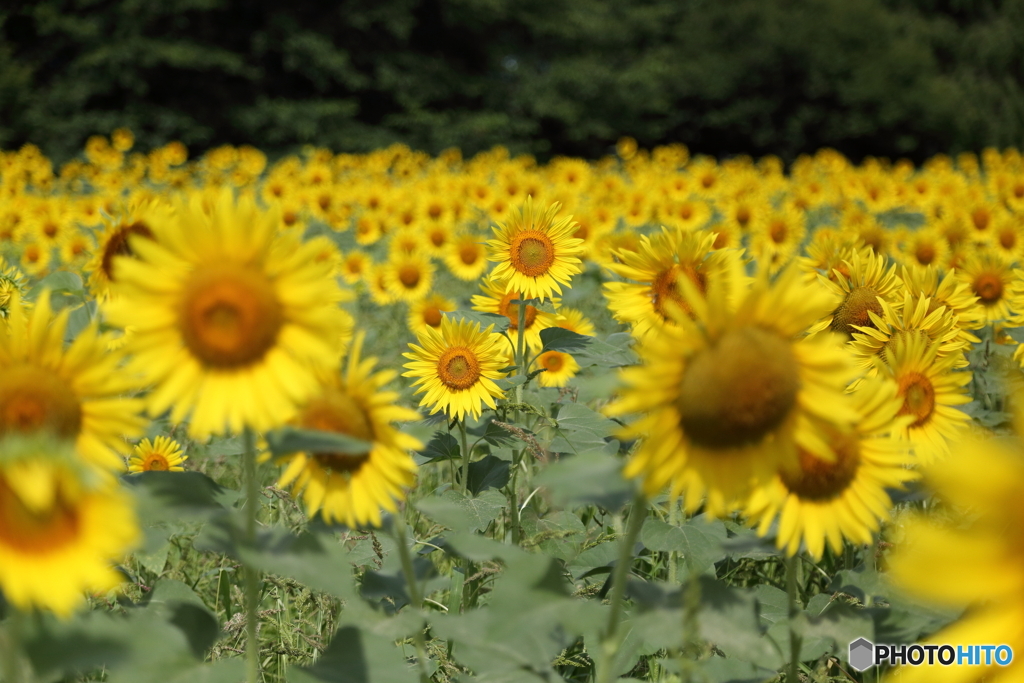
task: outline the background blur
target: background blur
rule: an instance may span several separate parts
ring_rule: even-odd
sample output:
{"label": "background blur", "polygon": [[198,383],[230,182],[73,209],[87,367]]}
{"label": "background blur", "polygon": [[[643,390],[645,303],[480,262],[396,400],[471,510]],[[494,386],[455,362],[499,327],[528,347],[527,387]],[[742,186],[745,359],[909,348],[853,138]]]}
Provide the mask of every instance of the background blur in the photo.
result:
{"label": "background blur", "polygon": [[857,160],[868,154],[921,160],[934,153],[1024,145],[1024,0],[347,0],[339,3],[320,0],[1,0],[0,5],[0,149],[34,142],[57,162],[76,154],[89,135],[128,126],[144,149],[180,138],[194,155],[217,144],[254,144],[272,155],[312,143],[338,152],[370,150],[397,141],[433,153],[454,145],[468,154],[499,144],[543,158],[558,154],[595,157],[607,154],[620,136],[633,135],[643,147],[681,141],[697,153],[795,156],[827,145]]}

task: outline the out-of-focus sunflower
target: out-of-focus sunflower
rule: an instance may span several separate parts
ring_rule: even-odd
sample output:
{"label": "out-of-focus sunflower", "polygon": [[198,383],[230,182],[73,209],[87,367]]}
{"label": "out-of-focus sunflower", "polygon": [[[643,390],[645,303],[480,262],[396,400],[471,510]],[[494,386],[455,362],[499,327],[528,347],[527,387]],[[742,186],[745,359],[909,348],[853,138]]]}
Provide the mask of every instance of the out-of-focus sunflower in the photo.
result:
{"label": "out-of-focus sunflower", "polygon": [[316,261],[317,245],[303,244],[295,231],[282,231],[279,213],[259,211],[252,200],[242,197],[236,202],[229,190],[215,195],[206,209],[200,199],[180,200],[170,219],[153,219],[149,225],[156,239],[130,238],[135,258],[115,257],[118,296],[105,307],[112,324],[136,328],[125,347],[134,353],[128,367],[154,386],[146,400],[152,415],[171,409],[171,421],[180,422],[189,417],[189,433],[198,438],[249,427],[262,431],[278,426],[295,414],[296,404],[317,389],[315,368],[333,365],[346,320],[337,305],[344,297],[330,271],[331,264]]}
{"label": "out-of-focus sunflower", "polygon": [[542,353],[534,360],[532,370],[544,370],[537,378],[542,387],[563,387],[576,375],[580,368],[579,364],[571,354],[555,350],[550,350]]}
{"label": "out-of-focus sunflower", "polygon": [[875,254],[869,247],[854,251],[848,260],[844,261],[848,274],[835,267],[830,278],[819,274],[819,280],[828,291],[841,299],[838,305],[834,310],[811,327],[811,333],[827,329],[851,337],[858,326],[873,326],[869,313],[881,314],[883,310],[877,298],[881,297],[891,303],[901,283],[897,275],[895,266],[887,267],[886,257]]}
{"label": "out-of-focus sunflower", "polygon": [[446,266],[453,275],[463,281],[472,281],[478,279],[487,268],[488,264],[485,245],[481,237],[471,233],[464,233],[453,238],[444,252],[443,257]]}
{"label": "out-of-focus sunflower", "polygon": [[830,462],[836,458],[821,430],[825,425],[845,430],[857,418],[843,391],[855,371],[839,339],[830,335],[804,338],[807,326],[835,304],[833,298],[791,265],[771,285],[764,273],[735,310],[724,304],[725,293],[717,286],[710,288],[706,300],[687,279],[681,285],[695,319],[679,314],[676,325],[663,327],[640,340],[639,351],[643,364],[622,371],[623,395],[606,410],[611,415],[642,414],[621,434],[625,438],[643,438],[642,444],[625,468],[625,476],[642,478],[643,489],[651,496],[668,486],[672,496],[683,494],[686,509],[695,510],[705,497],[708,513],[720,516],[755,488],[769,481],[781,469],[798,467],[800,449]]}
{"label": "out-of-focus sunflower", "polygon": [[866,370],[874,366],[873,358],[882,353],[885,348],[892,345],[897,338],[915,336],[937,345],[937,358],[954,355],[958,360],[954,368],[966,367],[968,363],[965,354],[971,344],[962,338],[955,314],[945,306],[933,306],[931,299],[921,294],[916,299],[905,291],[903,302],[899,309],[885,301],[881,301],[883,309],[882,315],[876,315],[873,311],[869,313],[873,325],[857,328],[849,347]]}
{"label": "out-of-focus sunflower", "polygon": [[428,327],[418,337],[419,345],[410,344],[411,353],[402,354],[411,361],[403,366],[408,370],[402,376],[415,378],[416,394],[424,393],[420,405],[431,407],[431,415],[443,410],[449,417],[463,419],[468,416],[479,417],[484,405],[495,409],[495,400],[504,394],[494,381],[505,376],[503,369],[508,366],[508,343],[503,336],[492,331],[492,326],[482,331],[479,324],[463,320],[454,321],[446,315],[438,331]]}
{"label": "out-of-focus sunflower", "polygon": [[7,326],[0,326],[0,438],[18,435],[50,434],[57,438],[74,442],[76,452],[89,462],[112,471],[122,469],[123,461],[117,453],[124,443],[123,438],[136,436],[142,430],[141,401],[124,396],[138,387],[135,378],[120,368],[122,355],[107,350],[105,338],[99,334],[96,324],[85,327],[66,350],[63,343],[71,310],[65,309],[56,315],[52,312],[48,290],[43,292],[28,313],[17,299],[11,303]]}
{"label": "out-of-focus sunflower", "polygon": [[21,251],[19,264],[21,269],[29,275],[39,278],[43,276],[49,269],[53,259],[53,251],[50,247],[37,240],[33,239],[25,242],[21,245]]}
{"label": "out-of-focus sunflower", "polygon": [[26,292],[27,283],[23,274],[16,266],[8,265],[0,255],[0,318],[6,318],[9,314],[10,306],[15,298],[23,298]]}
{"label": "out-of-focus sunflower", "polygon": [[348,284],[353,285],[363,279],[370,270],[372,266],[372,260],[366,253],[357,249],[353,249],[342,256],[339,268],[341,275]]}
{"label": "out-of-focus sunflower", "polygon": [[[1024,525],[1020,502],[1024,492],[1024,460],[1021,453],[993,440],[963,442],[949,460],[925,469],[925,479],[954,512],[939,522],[934,515],[913,514],[902,520],[902,537],[889,559],[889,575],[900,588],[931,603],[956,608],[968,607],[961,619],[924,640],[928,644],[1006,644],[1019,653],[1024,646],[1020,624],[1024,622],[1024,542],[1020,539]],[[1015,659],[1007,666],[983,665],[946,666],[926,665],[896,668],[885,680],[894,683],[1013,681],[1021,676],[1021,666]]]}
{"label": "out-of-focus sunflower", "polygon": [[184,471],[183,462],[189,458],[183,452],[179,443],[167,436],[158,436],[152,441],[147,438],[142,439],[134,448],[128,462],[128,471],[133,473],[149,471]]}
{"label": "out-of-focus sunflower", "polygon": [[960,330],[960,337],[968,343],[977,343],[981,340],[969,331],[983,327],[985,323],[984,314],[978,305],[978,298],[974,294],[969,285],[958,278],[955,272],[951,271],[940,277],[938,268],[933,267],[905,266],[901,272],[905,291],[915,298],[921,296],[927,297],[931,300],[930,308],[944,306],[950,309],[957,317],[957,325]]}
{"label": "out-of-focus sunflower", "polygon": [[435,268],[425,253],[416,252],[412,253],[396,253],[391,256],[386,266],[389,271],[387,281],[390,292],[395,299],[410,302],[420,300],[429,293],[433,284]]}
{"label": "out-of-focus sunflower", "polygon": [[752,234],[750,245],[751,253],[755,256],[760,267],[767,267],[770,272],[775,273],[785,266],[795,255],[806,234],[806,214],[792,205],[785,205],[777,210],[771,211]]}
{"label": "out-of-focus sunflower", "polygon": [[369,448],[365,453],[301,452],[277,458],[276,462],[285,468],[278,484],[301,496],[308,514],[312,516],[319,512],[327,523],[338,522],[354,528],[368,524],[379,527],[381,521],[381,509],[396,512],[396,502],[404,497],[406,489],[414,484],[416,465],[408,451],[423,447],[418,440],[395,429],[393,423],[420,419],[418,412],[396,405],[397,392],[380,390],[397,375],[391,370],[374,372],[375,358],[361,358],[362,336],[355,340],[344,373],[322,372],[320,390],[303,404],[293,422],[300,427],[342,434],[367,442]]}
{"label": "out-of-focus sunflower", "polygon": [[593,323],[585,317],[583,313],[576,309],[565,307],[560,307],[554,325],[586,336],[594,336],[595,330]]}
{"label": "out-of-focus sunflower", "polygon": [[134,257],[129,236],[153,240],[154,236],[149,224],[152,214],[162,214],[157,220],[169,220],[169,205],[151,200],[132,201],[121,208],[112,216],[104,218],[104,230],[98,237],[98,246],[91,259],[84,267],[84,272],[88,274],[88,286],[95,296],[104,297],[108,294],[110,286],[117,279],[114,270],[116,257]]}
{"label": "out-of-focus sunflower", "polygon": [[985,321],[989,324],[1005,321],[1024,311],[1024,294],[1016,284],[1013,266],[994,254],[987,252],[976,252],[966,258],[957,271],[958,277],[971,288],[972,293],[978,297],[978,304]]}
{"label": "out-of-focus sunflower", "polygon": [[665,228],[652,236],[642,236],[635,251],[619,251],[614,254],[618,263],[607,264],[608,270],[631,282],[609,282],[604,284],[605,294],[609,301],[608,306],[616,320],[633,325],[633,334],[640,336],[673,321],[676,309],[690,314],[689,305],[680,292],[680,280],[685,279],[702,294],[712,281],[719,281],[733,293],[728,299],[729,305],[735,305],[737,298],[742,295],[747,279],[744,272],[739,250],[712,251],[716,237],[715,233],[695,232],[686,233],[675,229]]}
{"label": "out-of-focus sunflower", "polygon": [[438,294],[434,293],[410,305],[409,313],[407,321],[409,329],[416,335],[420,335],[426,327],[439,329],[445,313],[456,310],[456,303]]}
{"label": "out-of-focus sunflower", "polygon": [[124,580],[113,567],[140,539],[133,503],[114,477],[95,477],[94,473],[76,466],[73,453],[54,453],[61,447],[45,440],[30,439],[13,446],[7,441],[0,463],[0,586],[7,601],[24,612],[35,608],[48,609],[62,617],[67,617],[84,602],[85,592],[107,592]]}
{"label": "out-of-focus sunflower", "polygon": [[971,400],[965,388],[971,379],[971,372],[954,371],[959,359],[957,355],[938,358],[938,345],[921,336],[896,337],[874,361],[879,374],[896,382],[899,396],[904,401],[899,414],[912,416],[914,421],[897,431],[898,437],[911,443],[919,464],[927,464],[944,457],[950,452],[950,444],[962,437],[970,418],[955,406],[967,404]]}
{"label": "out-of-focus sunflower", "polygon": [[391,276],[391,270],[384,264],[372,264],[364,276],[364,281],[368,293],[372,301],[379,306],[385,306],[394,303],[395,299],[390,287],[389,280]]}
{"label": "out-of-focus sunflower", "polygon": [[568,286],[572,276],[581,271],[582,240],[572,237],[576,227],[569,216],[555,220],[561,205],[554,203],[542,214],[535,210],[532,197],[528,197],[522,209],[514,207],[509,222],[494,227],[495,239],[487,241],[489,251],[488,260],[498,263],[490,275],[510,291],[523,292],[527,297],[545,299],[561,293],[561,286]]}
{"label": "out-of-focus sunflower", "polygon": [[[471,300],[473,310],[505,316],[510,320],[509,333],[513,340],[518,335],[519,309],[520,304],[510,303],[519,300],[525,300],[522,294],[512,291],[506,293],[501,285],[488,277],[479,285],[484,294],[473,296]],[[537,351],[542,345],[540,331],[556,325],[556,317],[552,314],[542,310],[531,304],[526,304],[524,319],[524,338],[529,348]],[[558,299],[553,301],[557,305]]]}
{"label": "out-of-focus sunflower", "polygon": [[931,266],[944,266],[948,262],[950,251],[948,243],[940,231],[933,227],[916,229],[909,229],[901,231],[898,235],[897,241],[898,245],[893,254],[897,260],[906,265],[926,267]]}
{"label": "out-of-focus sunflower", "polygon": [[799,467],[779,473],[774,480],[752,493],[744,511],[750,522],[762,536],[768,533],[774,520],[779,520],[776,544],[790,555],[795,554],[803,541],[812,557],[821,560],[826,542],[837,553],[842,552],[844,538],[860,544],[870,544],[882,521],[888,520],[892,503],[887,489],[902,488],[904,483],[916,477],[916,473],[907,468],[913,461],[907,445],[891,438],[890,434],[897,426],[911,418],[898,416],[903,404],[894,382],[875,379],[866,382],[850,397],[858,413],[853,428],[848,431],[829,426],[822,431],[835,455],[835,462],[827,462],[801,449],[799,453]]}

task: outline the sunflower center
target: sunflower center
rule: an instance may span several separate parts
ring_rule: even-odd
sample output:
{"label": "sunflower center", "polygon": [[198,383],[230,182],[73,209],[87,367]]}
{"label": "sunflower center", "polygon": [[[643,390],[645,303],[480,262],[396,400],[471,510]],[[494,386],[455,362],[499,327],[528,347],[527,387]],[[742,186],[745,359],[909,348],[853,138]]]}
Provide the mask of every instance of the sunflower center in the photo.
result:
{"label": "sunflower center", "polygon": [[[511,292],[506,294],[501,303],[499,309],[502,314],[509,318],[510,322],[510,329],[514,330],[518,330],[519,316],[519,308],[520,304],[512,304],[511,301],[522,299],[522,293]],[[535,321],[537,314],[537,310],[534,306],[527,304],[524,319],[524,329],[530,329]]]}
{"label": "sunflower center", "polygon": [[101,261],[101,269],[110,281],[115,280],[113,269],[115,256],[135,256],[130,246],[129,236],[136,235],[149,239],[154,239],[153,233],[144,222],[137,221],[131,224],[122,226],[111,236],[104,249]]}
{"label": "sunflower center", "polygon": [[82,410],[73,390],[64,380],[47,370],[31,366],[17,366],[5,371],[0,377],[0,436],[15,433],[29,433],[46,430],[62,438],[75,438],[80,431],[82,420]]}
{"label": "sunflower center", "polygon": [[477,245],[473,244],[465,244],[460,247],[459,256],[462,262],[467,265],[474,265],[479,259],[480,255],[480,251]]}
{"label": "sunflower center", "polygon": [[974,292],[984,304],[990,304],[998,301],[1002,298],[1003,292],[1003,286],[1002,279],[997,275],[993,273],[982,273],[975,278],[972,284]]}
{"label": "sunflower center", "polygon": [[79,534],[80,522],[77,510],[66,502],[61,495],[57,496],[52,507],[46,510],[34,510],[25,504],[4,479],[0,476],[0,544],[11,547],[21,552],[40,555],[61,549],[76,538]]}
{"label": "sunflower center", "polygon": [[544,354],[541,360],[541,362],[545,369],[550,372],[558,372],[562,370],[565,364],[564,359],[559,352],[550,352]]}
{"label": "sunflower center", "polygon": [[934,245],[925,243],[918,245],[915,254],[916,260],[922,265],[928,265],[932,263],[936,256],[936,250]]}
{"label": "sunflower center", "polygon": [[427,307],[423,312],[422,317],[425,324],[434,328],[439,327],[442,321],[442,312],[437,306]]}
{"label": "sunflower center", "polygon": [[916,421],[909,426],[918,427],[928,422],[935,408],[935,390],[933,385],[927,377],[918,372],[912,372],[900,378],[898,385],[898,395],[904,398],[904,404],[899,411],[898,415],[912,415]]}
{"label": "sunflower center", "polygon": [[168,471],[170,466],[166,458],[162,454],[156,453],[151,453],[146,456],[142,466],[144,471]]}
{"label": "sunflower center", "polygon": [[1016,244],[1017,235],[1014,229],[1007,229],[1000,232],[999,237],[1000,244],[1003,248],[1008,250],[1013,249]]}
{"label": "sunflower center", "polygon": [[513,239],[511,247],[511,261],[514,268],[521,273],[529,277],[536,277],[546,274],[554,262],[554,247],[549,237],[543,233],[535,230],[529,230],[516,235]]}
{"label": "sunflower center", "polygon": [[399,270],[399,279],[403,286],[408,289],[414,289],[419,283],[421,279],[420,269],[410,263],[402,266]]}
{"label": "sunflower center", "polygon": [[982,207],[974,211],[971,216],[973,223],[977,231],[984,231],[989,225],[991,217],[988,211]]}
{"label": "sunflower center", "polygon": [[197,271],[185,286],[178,323],[184,342],[193,355],[206,365],[220,369],[232,369],[249,365],[260,360],[275,343],[284,322],[284,311],[272,284],[265,274],[241,265],[226,264]]}
{"label": "sunflower center", "polygon": [[856,331],[855,326],[875,327],[870,318],[869,312],[873,312],[877,315],[881,315],[883,310],[877,299],[879,295],[877,290],[868,286],[862,286],[854,289],[849,293],[834,313],[830,329],[835,332],[842,333],[851,336]]}
{"label": "sunflower center", "polygon": [[780,244],[785,241],[787,234],[787,226],[785,222],[780,220],[776,220],[771,223],[769,231],[770,237],[775,244]]}
{"label": "sunflower center", "polygon": [[786,488],[801,499],[818,502],[825,502],[833,499],[842,494],[855,479],[860,463],[859,446],[855,435],[846,435],[834,434],[830,441],[835,453],[835,462],[826,462],[799,448],[799,469],[793,471],[781,470],[780,476]]}
{"label": "sunflower center", "polygon": [[454,391],[459,391],[467,389],[475,385],[480,377],[480,368],[475,354],[467,348],[459,346],[447,349],[440,357],[437,364],[438,377],[445,386]]}
{"label": "sunflower center", "polygon": [[800,386],[799,366],[788,341],[772,331],[754,327],[745,327],[725,333],[715,345],[698,353],[684,370],[677,401],[681,424],[689,439],[699,446],[711,449],[730,449],[758,443],[786,420],[795,405]]}
{"label": "sunflower center", "polygon": [[[372,425],[366,412],[349,394],[336,390],[329,390],[319,397],[309,402],[299,417],[300,425],[306,428],[342,434],[369,442],[373,442],[374,434]],[[353,474],[357,473],[369,458],[369,453],[316,452],[309,455],[321,466],[333,472]]]}
{"label": "sunflower center", "polygon": [[685,300],[678,285],[680,276],[686,276],[699,290],[702,294],[706,294],[706,279],[705,275],[692,266],[683,266],[675,264],[668,269],[662,272],[651,282],[651,295],[653,307],[665,321],[670,320],[671,313],[666,305],[669,301],[683,310],[686,314],[691,314],[692,310]]}

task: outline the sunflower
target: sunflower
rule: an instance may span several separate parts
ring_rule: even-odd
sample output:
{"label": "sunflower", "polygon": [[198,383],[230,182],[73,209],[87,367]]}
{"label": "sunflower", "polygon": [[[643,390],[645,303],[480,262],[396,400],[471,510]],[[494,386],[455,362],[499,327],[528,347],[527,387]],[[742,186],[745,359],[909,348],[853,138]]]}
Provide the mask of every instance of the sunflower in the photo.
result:
{"label": "sunflower", "polygon": [[782,471],[767,485],[754,491],[746,505],[745,514],[762,537],[768,533],[775,518],[779,520],[776,544],[793,556],[803,541],[812,557],[821,560],[826,541],[836,554],[842,551],[844,538],[862,544],[870,544],[882,521],[888,520],[892,502],[887,489],[897,489],[917,475],[907,467],[913,462],[906,444],[890,439],[890,432],[911,418],[898,415],[903,402],[897,395],[897,387],[893,382],[876,379],[865,382],[850,398],[858,412],[855,424],[850,431],[827,427],[822,431],[835,455],[835,462],[826,462],[801,449],[799,453],[799,467],[790,471]]}
{"label": "sunflower", "polygon": [[509,290],[523,292],[527,297],[545,299],[561,293],[561,286],[568,286],[573,275],[581,271],[581,261],[577,256],[583,252],[583,240],[572,237],[577,225],[568,217],[555,220],[561,205],[556,202],[542,215],[535,211],[532,197],[528,197],[522,209],[513,208],[509,222],[494,227],[495,239],[487,241],[489,251],[488,260],[498,262],[490,275]]}
{"label": "sunflower", "polygon": [[848,235],[831,228],[818,228],[812,235],[805,248],[805,255],[802,261],[809,269],[819,271],[825,275],[829,280],[835,281],[839,274],[849,279],[850,273],[849,260],[857,248],[855,240]]}
{"label": "sunflower", "polygon": [[384,263],[379,264],[372,264],[368,269],[364,277],[367,291],[374,304],[382,307],[394,303],[395,300],[389,283],[391,272]]}
{"label": "sunflower", "polygon": [[409,329],[415,335],[419,335],[427,326],[436,329],[440,327],[444,313],[455,311],[457,306],[454,302],[436,293],[427,296],[411,305],[407,321]]}
{"label": "sunflower", "polygon": [[564,387],[576,374],[580,370],[580,365],[569,353],[553,350],[542,352],[534,361],[531,370],[543,370],[537,378],[542,387]]}
{"label": "sunflower", "polygon": [[873,367],[873,358],[893,344],[896,338],[912,336],[917,336],[937,345],[937,358],[956,356],[955,368],[966,367],[968,363],[964,354],[970,347],[970,343],[962,337],[955,314],[945,306],[935,306],[929,298],[923,295],[913,298],[909,292],[905,292],[903,301],[899,309],[884,300],[880,300],[883,311],[881,316],[869,311],[872,325],[868,326],[857,326],[849,347],[855,356],[859,358],[866,369]]}
{"label": "sunflower", "polygon": [[403,301],[412,302],[422,299],[429,293],[433,284],[435,269],[429,258],[423,252],[405,253],[396,252],[392,254],[386,266],[388,270],[387,284],[390,292],[395,299]]}
{"label": "sunflower", "polygon": [[785,205],[777,210],[771,211],[752,234],[750,249],[760,265],[766,265],[772,274],[786,265],[797,251],[806,234],[806,217],[804,212],[791,205]]}
{"label": "sunflower", "polygon": [[492,332],[493,326],[482,331],[479,324],[463,320],[456,322],[446,315],[439,330],[426,329],[416,338],[420,345],[410,344],[411,353],[402,354],[411,361],[403,366],[408,370],[403,377],[415,377],[416,394],[424,393],[420,406],[431,406],[431,415],[443,410],[449,417],[464,419],[468,416],[479,417],[484,403],[492,409],[496,407],[495,400],[504,394],[494,381],[506,376],[501,370],[508,366],[507,355],[508,343],[502,335]]}
{"label": "sunflower", "polygon": [[7,264],[0,255],[0,318],[5,318],[9,315],[10,307],[15,297],[23,297],[27,290],[27,284],[24,274],[15,266]]}
{"label": "sunflower", "polygon": [[[509,319],[509,334],[514,340],[518,334],[519,310],[520,304],[513,304],[512,301],[523,300],[522,294],[515,292],[505,292],[502,285],[488,277],[479,285],[484,294],[472,296],[471,301],[473,310],[505,316]],[[524,338],[529,348],[536,351],[542,347],[540,331],[557,325],[555,315],[542,310],[531,304],[527,304],[524,317]],[[555,299],[553,303],[557,305],[559,300]]]}
{"label": "sunflower", "polygon": [[486,248],[480,237],[469,233],[456,236],[449,243],[443,254],[443,259],[449,271],[460,280],[471,281],[478,279],[487,268]]}
{"label": "sunflower", "polygon": [[117,452],[123,445],[123,437],[133,437],[141,431],[144,421],[138,414],[142,407],[142,401],[123,397],[137,386],[133,377],[120,368],[122,358],[120,354],[108,351],[105,337],[100,335],[95,324],[86,327],[65,351],[64,342],[70,311],[66,309],[55,315],[51,309],[49,291],[44,291],[38,298],[32,311],[28,313],[17,299],[11,303],[8,319],[9,325],[0,327],[0,437],[46,433],[74,442],[76,451],[88,462],[113,471],[124,466]]}
{"label": "sunflower", "polygon": [[130,203],[118,211],[114,217],[104,219],[104,229],[98,238],[98,247],[92,258],[84,267],[84,272],[90,275],[87,282],[91,292],[98,297],[105,296],[115,279],[114,266],[115,256],[134,257],[129,236],[153,240],[154,236],[149,223],[153,214],[161,214],[157,220],[169,220],[169,206],[150,200],[144,200]]}
{"label": "sunflower", "polygon": [[899,233],[898,246],[894,251],[894,256],[897,260],[906,265],[926,266],[940,266],[947,263],[950,255],[950,248],[945,238],[937,228],[932,227],[928,228],[903,230]]}
{"label": "sunflower", "polygon": [[1021,299],[1021,293],[1015,283],[1015,273],[1011,265],[994,254],[986,252],[976,252],[966,258],[958,269],[958,276],[961,281],[968,284],[973,294],[978,297],[979,307],[986,324],[990,324],[1007,320],[1024,310],[1024,303]]}
{"label": "sunflower", "polygon": [[27,241],[22,245],[20,259],[20,268],[26,273],[32,276],[39,278],[43,277],[50,267],[52,260],[53,253],[51,248],[37,240]]}
{"label": "sunflower", "polygon": [[585,336],[595,336],[595,329],[593,323],[584,316],[582,312],[576,309],[565,307],[560,307],[554,325]]}
{"label": "sunflower", "polygon": [[848,260],[843,260],[847,273],[835,267],[829,277],[819,274],[819,280],[827,290],[842,300],[834,310],[811,327],[810,332],[818,332],[826,329],[852,337],[858,326],[873,326],[869,313],[881,314],[883,310],[878,297],[891,302],[901,284],[894,265],[886,269],[886,257],[875,254],[870,248],[865,247],[854,251]]}
{"label": "sunflower", "polygon": [[132,500],[113,477],[95,477],[93,472],[76,467],[72,453],[60,454],[60,445],[31,439],[15,447],[8,440],[0,466],[0,586],[7,601],[22,611],[38,608],[47,609],[66,619],[83,602],[85,592],[107,592],[124,580],[113,567],[138,541],[140,536]]}
{"label": "sunflower", "polygon": [[925,296],[931,300],[930,308],[944,306],[950,309],[956,316],[961,338],[969,343],[979,343],[980,339],[969,331],[985,326],[984,314],[969,284],[960,280],[954,271],[948,272],[940,278],[938,269],[932,266],[927,267],[903,266],[902,275],[905,291],[914,297]]}
{"label": "sunflower", "polygon": [[345,322],[337,304],[344,296],[330,273],[331,264],[316,261],[317,245],[303,244],[295,231],[281,231],[279,213],[259,211],[251,198],[234,199],[226,189],[213,197],[207,211],[198,199],[180,200],[170,219],[153,219],[150,227],[156,239],[130,238],[135,257],[115,256],[118,296],[105,307],[112,324],[136,328],[125,347],[135,354],[128,365],[154,387],[146,400],[151,414],[158,415],[170,408],[172,421],[180,422],[190,415],[189,433],[196,438],[250,427],[262,432],[284,422],[294,414],[297,404],[316,389],[315,368],[332,365]]}
{"label": "sunflower", "polygon": [[408,451],[423,447],[416,439],[395,429],[392,423],[419,419],[419,413],[396,405],[397,392],[380,390],[396,376],[394,371],[373,372],[376,358],[361,359],[362,339],[362,335],[355,341],[344,373],[329,372],[321,373],[319,390],[301,406],[293,423],[300,427],[342,434],[367,442],[368,450],[363,453],[301,452],[277,458],[276,462],[284,467],[278,486],[289,487],[294,495],[301,495],[308,514],[312,516],[319,512],[327,523],[339,522],[353,528],[368,524],[379,527],[381,520],[380,509],[396,512],[395,501],[404,498],[404,490],[414,484],[416,465]]}
{"label": "sunflower", "polygon": [[184,471],[183,463],[189,457],[183,454],[180,444],[167,436],[157,436],[152,442],[147,438],[142,439],[135,447],[128,463],[128,471],[133,473],[148,471]]}
{"label": "sunflower", "polygon": [[674,320],[675,309],[691,313],[678,284],[685,278],[701,292],[706,291],[711,281],[720,280],[731,286],[736,295],[731,297],[730,304],[741,294],[746,281],[739,250],[712,251],[717,234],[701,232],[684,232],[664,227],[652,236],[641,236],[636,251],[621,250],[614,253],[618,263],[606,264],[607,269],[630,282],[609,282],[604,284],[605,295],[609,301],[608,306],[615,320],[633,325],[633,333],[639,337]]}
{"label": "sunflower", "polygon": [[341,256],[341,262],[339,268],[341,275],[347,284],[353,285],[360,281],[370,269],[372,265],[372,261],[366,253],[354,248],[353,250]]}
{"label": "sunflower", "polygon": [[677,324],[663,327],[640,340],[639,351],[643,364],[622,371],[623,396],[605,410],[612,415],[644,413],[621,433],[624,438],[645,440],[624,470],[625,476],[642,478],[644,491],[653,496],[667,485],[673,497],[684,494],[687,510],[696,510],[705,494],[708,513],[723,515],[733,503],[773,477],[782,468],[795,469],[801,449],[828,461],[836,459],[820,431],[825,427],[846,428],[856,417],[843,392],[853,373],[851,361],[837,338],[830,336],[803,337],[808,325],[832,305],[834,299],[791,265],[771,283],[764,272],[735,310],[725,304],[722,286],[711,287],[705,300],[689,280],[683,280],[684,295],[696,319],[678,313]]}
{"label": "sunflower", "polygon": [[[1024,495],[1024,459],[1019,451],[991,440],[963,443],[948,461],[936,464],[925,471],[925,480],[954,512],[939,523],[933,515],[912,514],[903,522],[903,541],[897,544],[889,559],[889,575],[895,584],[911,595],[941,605],[967,609],[961,619],[926,639],[929,644],[985,643],[1008,644],[1016,653],[1024,649],[1020,624],[1024,622],[1024,545],[1021,535],[1024,524],[1019,503]],[[1021,674],[1021,665],[1015,660],[1007,667],[983,666],[941,667],[927,665],[897,668],[887,680],[911,683],[927,683],[938,680],[954,680],[969,683],[1016,680]]]}
{"label": "sunflower", "polygon": [[953,371],[959,360],[958,354],[938,358],[939,346],[922,336],[895,337],[881,355],[874,358],[875,366],[881,376],[894,380],[898,386],[898,396],[904,400],[899,414],[912,416],[915,420],[897,432],[900,439],[911,442],[919,463],[927,464],[948,455],[952,443],[961,437],[970,418],[955,406],[966,404],[971,400],[965,388],[971,379],[971,372]]}

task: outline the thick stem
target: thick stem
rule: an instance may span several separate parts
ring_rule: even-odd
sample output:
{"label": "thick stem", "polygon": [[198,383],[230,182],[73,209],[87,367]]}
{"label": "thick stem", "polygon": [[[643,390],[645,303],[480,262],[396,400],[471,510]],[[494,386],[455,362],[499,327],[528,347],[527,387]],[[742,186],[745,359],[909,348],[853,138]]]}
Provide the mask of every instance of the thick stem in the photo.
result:
{"label": "thick stem", "polygon": [[[671,585],[676,583],[677,579],[677,551],[671,550],[668,556],[668,583]],[[675,528],[679,523],[679,501],[672,498],[669,502],[669,508],[668,523]]]}
{"label": "thick stem", "polygon": [[521,451],[513,451],[512,475],[510,483],[510,494],[509,498],[512,544],[518,547],[520,540],[520,529],[521,523],[518,499],[518,477],[520,469],[520,465]]}
{"label": "thick stem", "polygon": [[466,424],[464,418],[458,421],[458,425],[460,434],[462,461],[462,487],[464,492],[469,495],[469,469],[471,454],[468,445]]}
{"label": "thick stem", "polygon": [[[259,645],[258,641],[259,577],[255,568],[245,564],[244,570],[246,625],[246,659],[247,683],[259,683]],[[245,543],[250,549],[255,548],[257,519],[257,515],[260,504],[260,494],[256,471],[255,435],[248,426],[244,432],[243,476],[246,494],[245,511]]]}
{"label": "thick stem", "polygon": [[23,671],[23,661],[21,649],[21,635],[24,615],[15,607],[8,605],[8,614],[6,626],[0,652],[3,658],[3,680],[12,683],[22,683],[24,679],[22,675]]}
{"label": "thick stem", "polygon": [[[412,606],[417,610],[421,610],[423,601],[420,592],[408,546],[404,516],[404,511],[399,509],[393,517],[395,538],[399,553],[403,574],[406,581]],[[417,661],[420,672],[421,683],[429,683],[430,679],[427,668],[427,661],[426,646],[421,625],[414,634],[414,642],[417,653]]]}
{"label": "thick stem", "polygon": [[[515,360],[520,374],[525,377],[528,373],[528,369],[526,365],[525,340],[526,306],[523,302],[524,295],[521,291],[518,295],[520,303],[518,304],[517,337],[516,356]],[[523,403],[523,384],[521,383],[516,385],[516,400],[517,404]]]}
{"label": "thick stem", "polygon": [[787,683],[798,683],[799,661],[802,639],[796,630],[796,620],[801,610],[798,592],[798,584],[799,558],[796,554],[786,559],[787,592],[789,608],[790,661]]}
{"label": "thick stem", "polygon": [[633,549],[646,516],[646,501],[642,494],[638,494],[631,509],[626,532],[621,542],[618,559],[612,577],[609,620],[604,633],[599,656],[596,679],[597,683],[610,683],[613,678],[612,667],[615,655],[620,644],[618,640],[618,629],[622,613],[625,588],[633,558]]}

